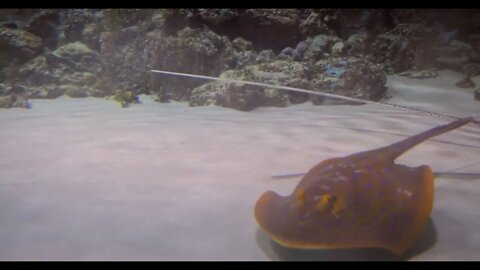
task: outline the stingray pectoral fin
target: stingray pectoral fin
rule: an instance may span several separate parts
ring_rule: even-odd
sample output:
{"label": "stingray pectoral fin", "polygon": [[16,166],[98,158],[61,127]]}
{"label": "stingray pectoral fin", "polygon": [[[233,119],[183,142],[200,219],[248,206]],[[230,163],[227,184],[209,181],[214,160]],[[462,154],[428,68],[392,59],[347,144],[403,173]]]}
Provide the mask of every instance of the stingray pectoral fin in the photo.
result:
{"label": "stingray pectoral fin", "polygon": [[295,235],[298,234],[298,228],[295,223],[298,223],[298,220],[294,219],[290,216],[291,212],[284,207],[289,207],[287,197],[283,197],[271,191],[267,191],[258,199],[255,208],[254,213],[257,223],[264,232],[276,243],[285,247],[292,248],[300,248],[304,249],[313,248],[319,248],[324,247],[314,244],[308,242],[310,241],[303,241],[297,237],[292,238],[291,235]]}
{"label": "stingray pectoral fin", "polygon": [[[282,245],[287,246],[291,246],[292,243],[282,238],[281,235],[283,231],[286,224],[284,220],[279,220],[279,217],[282,217],[279,212],[279,205],[284,203],[285,198],[280,196],[276,193],[272,191],[267,191],[260,196],[255,205],[254,212],[255,219],[257,223],[268,236],[276,242]],[[282,216],[285,217],[286,213]]]}
{"label": "stingray pectoral fin", "polygon": [[254,215],[255,219],[260,227],[265,230],[268,231],[272,225],[277,221],[274,220],[276,214],[272,210],[272,206],[274,206],[279,199],[279,195],[272,191],[268,191],[263,193],[257,201],[255,205],[254,211]]}
{"label": "stingray pectoral fin", "polygon": [[[480,179],[480,173],[472,173],[452,172],[440,172],[434,171],[436,172],[433,172],[435,178],[449,178],[468,179]],[[293,173],[289,174],[275,175],[271,176],[272,179],[279,180],[286,179],[297,178],[305,175],[307,173]]]}
{"label": "stingray pectoral fin", "polygon": [[413,216],[411,223],[402,225],[405,226],[405,231],[403,234],[402,240],[398,242],[387,243],[386,248],[398,255],[402,255],[413,246],[423,232],[425,228],[432,211],[434,198],[434,174],[429,166],[421,166],[415,169],[419,171],[419,179],[415,180],[416,186],[415,192],[411,198],[413,199],[415,203],[410,205],[410,209],[407,209]]}

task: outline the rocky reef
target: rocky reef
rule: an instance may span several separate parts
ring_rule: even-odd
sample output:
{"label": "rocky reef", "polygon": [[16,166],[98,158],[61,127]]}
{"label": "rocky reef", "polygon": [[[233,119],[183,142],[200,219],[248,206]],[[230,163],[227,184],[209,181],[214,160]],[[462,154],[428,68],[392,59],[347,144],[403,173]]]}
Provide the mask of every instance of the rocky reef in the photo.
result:
{"label": "rocky reef", "polygon": [[282,106],[309,101],[315,104],[343,104],[346,102],[314,96],[232,83],[215,82],[149,73],[150,68],[289,86],[371,100],[381,99],[385,93],[386,75],[393,74],[419,79],[435,77],[438,69],[451,69],[465,74],[465,79],[457,83],[459,87],[474,88],[479,86],[469,79],[480,75],[480,10],[373,9],[106,9],[2,9],[0,15],[0,107],[30,107],[29,98],[54,98],[64,95],[74,98],[91,97],[108,97],[125,107],[138,102],[138,94],[153,94],[160,103],[172,100],[188,102],[192,106],[216,105],[247,111],[260,106]]}

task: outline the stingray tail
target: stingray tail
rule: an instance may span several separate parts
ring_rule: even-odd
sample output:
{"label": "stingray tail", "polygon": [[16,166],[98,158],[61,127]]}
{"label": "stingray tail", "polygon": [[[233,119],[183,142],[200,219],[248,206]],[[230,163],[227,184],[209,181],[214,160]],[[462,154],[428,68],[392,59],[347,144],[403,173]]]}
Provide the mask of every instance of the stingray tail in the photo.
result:
{"label": "stingray tail", "polygon": [[[472,173],[452,172],[436,172],[434,171],[433,173],[436,179],[437,178],[447,178],[466,179],[480,179],[480,173]],[[272,179],[277,180],[296,178],[304,176],[307,173],[293,173],[289,174],[275,175],[271,176]]]}
{"label": "stingray tail", "polygon": [[474,117],[469,117],[467,118],[462,118],[448,124],[435,127],[431,129],[416,135],[388,146],[383,149],[387,151],[390,159],[394,160],[405,152],[422,142],[428,139],[442,134],[452,130],[460,127],[472,121]]}

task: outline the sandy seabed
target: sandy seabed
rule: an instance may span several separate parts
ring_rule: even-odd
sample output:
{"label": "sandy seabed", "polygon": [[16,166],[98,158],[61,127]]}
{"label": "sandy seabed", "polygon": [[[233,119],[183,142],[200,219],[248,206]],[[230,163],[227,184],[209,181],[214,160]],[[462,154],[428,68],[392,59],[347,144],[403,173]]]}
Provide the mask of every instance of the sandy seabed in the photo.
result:
{"label": "sandy seabed", "polygon": [[[271,175],[306,171],[321,160],[383,146],[450,121],[423,114],[376,105],[352,106],[317,106],[303,104],[282,108],[260,108],[250,112],[242,112],[215,106],[192,108],[183,103],[159,104],[144,96],[141,104],[124,109],[114,102],[96,98],[74,99],[64,97],[54,100],[32,100],[32,110],[18,109],[0,110],[0,260],[325,260],[372,260],[397,259],[387,252],[376,250],[303,251],[286,249],[275,244],[259,229],[253,217],[253,207],[259,196],[266,190],[273,190],[281,194],[290,194],[300,178],[272,181]],[[480,260],[480,180],[448,179],[436,179],[436,189],[434,209],[426,232],[405,259],[416,260]],[[480,102],[473,101],[473,91],[456,88],[455,83],[463,76],[443,70],[437,79],[418,80],[392,76],[388,79],[390,102],[461,116],[480,115]],[[413,166],[427,164],[437,171],[480,172],[480,127],[470,124],[422,143],[399,158],[397,162]]]}

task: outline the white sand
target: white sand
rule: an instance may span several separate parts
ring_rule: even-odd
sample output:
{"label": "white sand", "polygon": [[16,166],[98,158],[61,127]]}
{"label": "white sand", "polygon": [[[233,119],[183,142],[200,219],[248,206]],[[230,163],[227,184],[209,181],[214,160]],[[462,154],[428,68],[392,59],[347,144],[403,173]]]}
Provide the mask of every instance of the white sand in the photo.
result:
{"label": "white sand", "polygon": [[[288,195],[299,179],[273,181],[270,175],[305,171],[323,159],[382,146],[449,121],[440,118],[373,105],[357,106],[315,106],[305,104],[282,108],[261,108],[251,112],[242,112],[219,107],[190,107],[181,103],[158,104],[143,96],[144,104],[124,109],[114,102],[91,98],[81,99],[33,100],[33,110],[18,109],[0,110],[0,259],[5,260],[165,260],[268,260],[291,259],[386,259],[382,253],[361,251],[315,252],[290,251],[274,245],[258,228],[253,217],[253,207],[258,197],[267,189]],[[434,243],[408,258],[415,260],[480,260],[480,180],[438,179],[436,183],[436,197],[432,218],[436,234]],[[390,91],[394,97],[391,102],[435,110],[459,116],[466,116],[480,112],[480,102],[473,101],[473,92],[454,88],[461,75],[442,71],[440,79],[414,80],[395,76],[389,78]],[[451,170],[467,165],[461,172],[480,172],[480,127],[470,124],[420,145],[400,158],[399,162],[414,166],[428,163],[435,170]]]}

